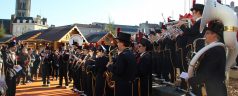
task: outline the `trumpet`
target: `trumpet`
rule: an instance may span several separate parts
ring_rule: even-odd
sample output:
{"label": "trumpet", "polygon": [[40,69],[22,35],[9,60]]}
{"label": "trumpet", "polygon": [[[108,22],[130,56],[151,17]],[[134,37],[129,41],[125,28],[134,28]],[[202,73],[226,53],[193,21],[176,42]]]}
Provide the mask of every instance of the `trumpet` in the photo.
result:
{"label": "trumpet", "polygon": [[192,20],[188,18],[186,18],[176,21],[174,21],[166,23],[166,25],[175,25],[179,23],[181,21],[183,21],[185,25],[189,28],[191,28],[192,22]]}
{"label": "trumpet", "polygon": [[[112,79],[112,74],[113,76],[112,72],[109,72],[108,70],[104,72],[104,75],[106,79],[107,83],[107,84],[110,88],[114,88],[115,87],[115,83]],[[115,55],[117,52],[117,48],[114,48],[114,49],[110,51],[108,55],[109,59],[109,64],[113,62],[112,58],[114,53]]]}

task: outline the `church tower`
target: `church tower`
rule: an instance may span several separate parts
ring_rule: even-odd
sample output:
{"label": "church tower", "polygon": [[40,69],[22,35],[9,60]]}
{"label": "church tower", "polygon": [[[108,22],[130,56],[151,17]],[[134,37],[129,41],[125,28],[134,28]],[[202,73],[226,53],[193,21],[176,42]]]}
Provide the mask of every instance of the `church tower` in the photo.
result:
{"label": "church tower", "polygon": [[30,12],[31,4],[31,0],[16,0],[16,8],[15,13],[16,17],[30,17]]}

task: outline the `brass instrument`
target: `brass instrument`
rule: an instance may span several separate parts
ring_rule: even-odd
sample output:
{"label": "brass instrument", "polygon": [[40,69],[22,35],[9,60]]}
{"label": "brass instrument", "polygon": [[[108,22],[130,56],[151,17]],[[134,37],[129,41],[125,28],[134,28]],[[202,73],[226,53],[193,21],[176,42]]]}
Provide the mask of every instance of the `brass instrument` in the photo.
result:
{"label": "brass instrument", "polygon": [[[194,40],[192,46],[193,47],[190,52],[191,52],[190,55],[191,55],[189,59],[189,62],[187,63],[191,63],[190,62],[195,55],[196,55],[197,51],[197,42],[201,40],[205,40],[207,38],[198,38]],[[196,71],[198,66],[199,66],[199,61],[196,61],[196,65],[195,63],[194,68],[193,70],[195,75],[196,72],[194,71]],[[191,66],[190,64],[189,66]]]}
{"label": "brass instrument", "polygon": [[[108,70],[104,72],[104,76],[105,76],[107,83],[107,84],[110,88],[114,88],[115,86],[115,81],[112,81],[112,74],[113,76],[112,72],[109,72]],[[112,60],[113,54],[118,53],[117,52],[117,48],[114,48],[114,49],[110,51],[108,55],[109,57],[109,62],[114,62]],[[114,52],[115,53],[113,53],[113,52]]]}
{"label": "brass instrument", "polygon": [[78,46],[81,46],[83,43],[83,37],[77,34],[75,34],[71,36],[69,40],[69,45],[72,46],[73,46],[73,43],[76,42]]}
{"label": "brass instrument", "polygon": [[80,66],[82,69],[82,71],[85,71],[85,63],[84,65],[85,61],[89,58],[89,55],[86,55],[82,61],[81,60]]}

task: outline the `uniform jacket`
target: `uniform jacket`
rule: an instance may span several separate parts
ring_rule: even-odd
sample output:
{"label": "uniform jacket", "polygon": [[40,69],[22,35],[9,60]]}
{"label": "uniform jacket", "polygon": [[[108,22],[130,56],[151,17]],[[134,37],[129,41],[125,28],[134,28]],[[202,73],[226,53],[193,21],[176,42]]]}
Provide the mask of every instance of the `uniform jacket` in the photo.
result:
{"label": "uniform jacket", "polygon": [[128,49],[126,49],[122,51],[118,56],[115,63],[109,66],[108,69],[113,73],[113,77],[115,80],[115,81],[119,80],[126,81],[130,81],[135,79],[136,69],[137,71],[136,66],[137,66],[136,63],[136,59],[132,51]]}

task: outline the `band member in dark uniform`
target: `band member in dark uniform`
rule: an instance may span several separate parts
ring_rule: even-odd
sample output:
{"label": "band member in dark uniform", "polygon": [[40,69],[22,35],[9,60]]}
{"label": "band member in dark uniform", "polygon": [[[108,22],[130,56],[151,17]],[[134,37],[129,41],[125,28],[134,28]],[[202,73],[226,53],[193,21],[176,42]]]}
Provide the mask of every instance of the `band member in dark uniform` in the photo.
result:
{"label": "band member in dark uniform", "polygon": [[82,72],[81,73],[81,78],[82,84],[81,82],[82,86],[81,84],[82,88],[83,92],[84,90],[84,93],[88,93],[88,89],[89,90],[87,86],[88,86],[87,83],[87,76],[85,63],[88,58],[89,60],[90,55],[89,54],[89,46],[85,44],[83,47],[83,55],[82,55],[80,67]]}
{"label": "band member in dark uniform", "polygon": [[[192,12],[193,18],[195,21],[195,23],[189,28],[185,23],[187,22],[181,21],[177,24],[183,32],[184,33],[176,38],[177,49],[178,55],[177,53],[178,59],[178,66],[180,69],[180,73],[186,70],[188,70],[187,62],[189,62],[190,61],[186,59],[191,59],[193,54],[192,53],[193,45],[192,45],[195,39],[198,38],[202,38],[204,34],[204,33],[201,34],[199,30],[200,28],[201,19],[204,7],[204,5],[200,4],[196,4],[190,9]],[[196,48],[196,52],[202,48],[203,46],[204,48],[204,41],[199,40],[197,43]],[[181,86],[181,88],[186,89],[187,89],[187,85],[184,79],[182,79]]]}
{"label": "band member in dark uniform", "polygon": [[61,60],[59,64],[60,64],[59,67],[59,86],[56,87],[62,87],[63,79],[64,77],[65,83],[65,88],[68,88],[68,82],[69,84],[68,79],[68,71],[69,61],[70,53],[69,55],[69,50],[65,50],[63,54],[60,56],[60,60]]}
{"label": "band member in dark uniform", "polygon": [[[200,4],[195,4],[191,9],[193,17],[193,18],[195,21],[195,22],[191,27],[190,29],[187,25],[186,27],[186,24],[184,24],[188,22],[181,21],[176,25],[179,26],[182,31],[184,32],[183,35],[187,37],[188,41],[187,44],[192,44],[195,39],[198,38],[203,37],[204,34],[200,34],[200,29],[199,31],[200,27],[201,19],[204,7],[204,5]],[[202,45],[201,47],[203,47]]]}
{"label": "band member in dark uniform", "polygon": [[106,86],[107,86],[105,81],[105,77],[103,75],[106,69],[106,66],[108,62],[108,58],[106,57],[104,52],[107,50],[103,49],[103,46],[99,46],[97,50],[97,57],[95,61],[96,78],[96,85],[95,92],[95,96],[105,96],[106,92],[105,94],[105,90],[104,92]]}
{"label": "band member in dark uniform", "polygon": [[52,77],[53,81],[55,76],[56,80],[58,80],[59,72],[59,58],[60,56],[58,51],[57,50],[53,50],[55,51],[51,53],[52,61]]}
{"label": "band member in dark uniform", "polygon": [[138,73],[140,80],[140,90],[138,90],[138,91],[140,95],[141,96],[151,96],[151,90],[152,82],[151,84],[152,77],[151,79],[152,69],[151,71],[152,67],[152,63],[151,54],[150,52],[152,47],[150,41],[149,41],[146,39],[142,38],[141,43],[138,44],[138,51],[140,54],[140,56],[137,62],[138,69]]}
{"label": "band member in dark uniform", "polygon": [[94,72],[95,66],[96,52],[96,48],[92,46],[91,46],[89,50],[89,57],[85,62],[86,72],[87,76],[86,74],[87,82],[86,80],[87,89],[85,93],[88,95],[86,96],[94,96],[95,84],[95,74],[94,76],[95,70]]}
{"label": "band member in dark uniform", "polygon": [[15,96],[16,90],[16,75],[17,73],[14,68],[19,67],[16,64],[16,52],[17,48],[16,46],[16,42],[10,42],[8,45],[9,51],[7,51],[6,56],[7,57],[3,58],[5,70],[6,81],[8,88],[6,94],[8,96]]}
{"label": "band member in dark uniform", "polygon": [[115,96],[132,96],[132,87],[133,83],[132,83],[135,78],[136,72],[136,60],[135,56],[132,51],[132,50],[129,49],[131,43],[130,41],[131,35],[126,33],[119,32],[116,39],[117,41],[117,43],[119,54],[117,58],[115,63],[113,63],[113,64],[109,62],[107,66],[110,72],[111,71],[113,74],[113,78],[115,81]]}
{"label": "band member in dark uniform", "polygon": [[[151,43],[153,48],[151,49],[153,49],[151,53],[152,53],[152,70],[153,74],[156,74],[159,79],[161,76],[161,72],[162,74],[161,70],[162,66],[161,68],[162,63],[160,63],[160,59],[158,59],[162,57],[159,57],[159,51],[158,53],[159,49],[159,45],[158,38],[155,38],[158,36],[155,34],[158,34],[154,31],[150,31],[149,36],[149,40]],[[160,30],[155,30],[159,33],[158,31]]]}
{"label": "band member in dark uniform", "polygon": [[[227,96],[227,92],[225,82],[225,78],[226,58],[226,54],[224,46],[216,46],[209,49],[201,56],[199,61],[200,63],[199,65],[194,68],[198,70],[194,72],[197,74],[195,76],[190,78],[189,81],[190,85],[194,85],[193,90],[196,94],[198,96],[204,96],[204,93],[208,95],[206,96]],[[224,25],[220,22],[216,20],[209,22],[205,35],[206,40],[205,41],[207,45],[211,44],[215,42],[223,42],[223,37]],[[203,89],[205,89],[206,92],[205,93]]]}
{"label": "band member in dark uniform", "polygon": [[80,59],[82,56],[81,49],[83,48],[80,46],[76,46],[77,49],[76,50],[75,56],[74,54],[73,56],[75,60],[73,68],[73,79],[74,81],[73,86],[74,86],[72,90],[75,92],[82,92],[82,80],[81,79],[82,75],[81,77],[82,72],[80,68]]}

